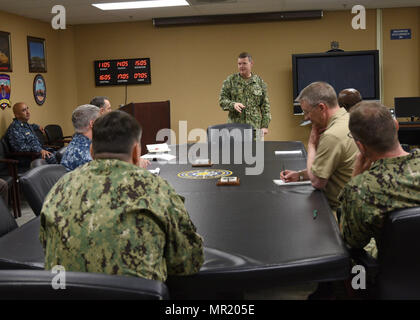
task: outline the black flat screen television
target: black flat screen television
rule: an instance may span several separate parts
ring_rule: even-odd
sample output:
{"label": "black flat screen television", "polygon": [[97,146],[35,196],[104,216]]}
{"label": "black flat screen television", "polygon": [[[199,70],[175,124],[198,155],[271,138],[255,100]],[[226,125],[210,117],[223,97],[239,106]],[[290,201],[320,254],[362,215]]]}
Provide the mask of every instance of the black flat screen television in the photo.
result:
{"label": "black flat screen television", "polygon": [[311,83],[318,81],[325,81],[333,86],[337,94],[342,90],[348,88],[355,88],[361,93],[363,100],[380,100],[379,69],[379,50],[368,50],[364,51],[344,51],[321,53],[293,54],[292,59],[293,87],[294,114],[303,114],[299,104],[295,101],[301,90]]}
{"label": "black flat screen television", "polygon": [[395,97],[394,99],[394,103],[395,113],[397,118],[402,117],[420,117],[420,97]]}

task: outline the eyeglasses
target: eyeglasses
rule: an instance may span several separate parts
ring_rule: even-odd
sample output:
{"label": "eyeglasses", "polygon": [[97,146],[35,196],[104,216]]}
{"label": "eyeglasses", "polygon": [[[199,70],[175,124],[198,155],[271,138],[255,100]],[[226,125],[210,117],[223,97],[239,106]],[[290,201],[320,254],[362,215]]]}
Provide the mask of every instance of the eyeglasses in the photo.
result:
{"label": "eyeglasses", "polygon": [[307,111],[303,110],[303,107],[302,110],[304,115],[307,115],[311,113],[319,104],[318,104],[314,106],[311,106],[311,107],[310,111]]}
{"label": "eyeglasses", "polygon": [[350,130],[347,135],[349,138],[359,141],[360,139],[355,138],[351,133]]}

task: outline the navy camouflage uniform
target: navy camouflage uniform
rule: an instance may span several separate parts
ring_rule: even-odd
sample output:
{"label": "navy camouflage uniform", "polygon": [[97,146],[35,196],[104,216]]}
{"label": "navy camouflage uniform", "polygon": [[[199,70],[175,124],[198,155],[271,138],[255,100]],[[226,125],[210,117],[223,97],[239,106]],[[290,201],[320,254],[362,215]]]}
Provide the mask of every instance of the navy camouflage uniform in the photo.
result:
{"label": "navy camouflage uniform", "polygon": [[[251,78],[245,80],[238,72],[229,76],[223,83],[219,98],[219,104],[224,111],[229,111],[228,116],[228,123],[244,123],[252,125],[254,129],[268,128],[271,119],[270,106],[267,91],[267,86],[263,80],[258,75],[252,74]],[[241,113],[237,112],[234,108],[234,103],[241,103],[247,107],[243,109]]]}
{"label": "navy camouflage uniform", "polygon": [[15,118],[7,130],[6,136],[13,152],[40,152],[44,149],[52,153],[50,157],[46,157],[45,159],[49,164],[53,164],[57,163],[55,155],[55,151],[52,149],[43,147],[35,133],[35,130],[39,130],[39,126],[35,124],[30,124],[26,122],[23,122]]}
{"label": "navy camouflage uniform", "polygon": [[340,228],[342,232],[344,240],[352,247],[357,248],[364,248],[376,254],[377,252],[376,248],[372,248],[372,243],[366,248],[372,238],[376,239],[377,248],[380,253],[380,236],[386,213],[399,209],[420,206],[420,150],[416,150],[412,153],[405,156],[376,160],[372,165],[370,169],[352,178],[348,184],[342,190],[338,198],[341,204],[338,210],[341,214],[340,221]]}
{"label": "navy camouflage uniform", "polygon": [[204,260],[202,239],[191,220],[185,208],[183,200],[167,182],[159,176],[155,176],[148,171],[127,162],[115,159],[98,159],[89,162],[66,174],[54,185],[45,200],[41,213],[40,239],[45,253],[45,269],[50,270],[56,265],[63,265],[67,271],[91,272],[133,276],[165,281],[168,275],[186,275],[198,272]]}
{"label": "navy camouflage uniform", "polygon": [[80,133],[76,133],[73,137],[72,140],[67,147],[65,152],[62,158],[60,163],[65,166],[68,171],[71,171],[82,165],[87,162],[92,161],[92,158],[90,152],[91,139]]}

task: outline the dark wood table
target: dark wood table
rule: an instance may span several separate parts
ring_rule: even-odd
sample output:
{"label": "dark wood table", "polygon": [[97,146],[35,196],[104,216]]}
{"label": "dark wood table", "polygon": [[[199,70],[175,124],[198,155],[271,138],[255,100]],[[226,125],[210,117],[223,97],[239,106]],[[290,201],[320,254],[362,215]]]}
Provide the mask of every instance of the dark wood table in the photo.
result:
{"label": "dark wood table", "polygon": [[[220,293],[239,292],[281,284],[289,284],[338,280],[347,278],[350,273],[350,264],[349,255],[344,245],[336,222],[323,192],[314,189],[309,185],[287,186],[276,186],[272,180],[277,179],[282,168],[297,170],[306,168],[306,152],[301,142],[264,142],[263,172],[258,175],[247,175],[245,169],[255,166],[251,164],[215,164],[209,169],[223,169],[233,171],[232,175],[240,178],[240,186],[216,186],[216,179],[183,179],[178,177],[178,173],[191,170],[206,169],[194,167],[190,164],[168,163],[153,163],[151,168],[160,167],[160,175],[172,184],[180,195],[185,196],[185,205],[198,231],[204,237],[205,251],[205,263],[198,274],[190,276],[170,276],[167,281],[172,297],[190,298],[209,297],[220,297]],[[43,253],[38,238],[39,222],[38,218],[0,238],[0,269],[21,268],[43,268]],[[275,150],[301,150],[299,155],[274,155]],[[171,146],[172,152],[178,155],[178,146]],[[317,209],[317,218],[312,214]]]}

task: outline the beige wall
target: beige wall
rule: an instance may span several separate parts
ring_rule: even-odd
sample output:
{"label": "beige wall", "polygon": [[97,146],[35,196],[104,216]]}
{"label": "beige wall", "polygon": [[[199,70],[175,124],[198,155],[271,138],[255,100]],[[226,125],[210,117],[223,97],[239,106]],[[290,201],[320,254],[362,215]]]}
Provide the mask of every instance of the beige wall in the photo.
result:
{"label": "beige wall", "polygon": [[[307,140],[309,127],[299,127],[302,117],[292,115],[292,87],[291,54],[298,53],[324,52],[330,49],[330,41],[338,41],[344,51],[376,49],[376,10],[367,10],[367,30],[352,30],[351,25],[352,13],[348,11],[324,12],[324,17],[319,20],[276,22],[266,23],[153,28],[151,21],[123,23],[69,26],[65,31],[53,31],[50,24],[0,12],[0,30],[9,31],[12,35],[13,64],[12,81],[12,102],[28,101],[32,107],[32,121],[40,124],[57,123],[62,125],[66,134],[72,134],[71,112],[78,105],[89,102],[94,95],[105,95],[109,97],[114,109],[125,102],[125,86],[95,87],[93,61],[99,59],[151,57],[152,84],[128,86],[127,102],[139,102],[171,100],[171,126],[178,133],[178,120],[188,120],[188,130],[225,122],[228,115],[218,107],[218,96],[223,80],[231,73],[236,72],[236,58],[239,52],[247,50],[253,55],[255,62],[254,72],[260,75],[267,83],[273,118],[267,140]],[[383,14],[384,72],[385,103],[392,107],[394,95],[419,95],[420,67],[418,62],[420,43],[418,39],[420,8],[405,8],[401,9],[386,9]],[[44,74],[47,84],[47,101],[41,108],[36,105],[32,93],[32,84],[35,74],[28,73],[26,35],[47,38],[47,62],[48,72]],[[414,37],[410,40],[389,40],[390,28],[411,28]],[[9,109],[1,112],[0,133],[4,133],[13,116]]]}
{"label": "beige wall", "polygon": [[[384,104],[390,107],[394,107],[394,97],[415,96],[420,96],[420,65],[419,61],[420,47],[420,39],[418,35],[420,31],[420,8],[403,8],[399,9],[383,9],[383,52],[384,62],[383,66],[384,78]],[[411,28],[412,39],[396,40],[392,40],[390,35],[391,29],[404,29]]]}
{"label": "beige wall", "polygon": [[[11,44],[13,72],[8,73],[11,78],[11,104],[21,101],[25,102],[30,106],[31,116],[30,122],[38,123],[43,126],[50,124],[58,123],[64,126],[63,130],[69,131],[72,127],[67,125],[70,110],[77,102],[74,66],[74,47],[73,32],[71,28],[64,31],[54,31],[49,24],[35,20],[29,19],[14,15],[0,12],[0,30],[11,32]],[[27,35],[46,39],[47,73],[43,73],[47,89],[47,99],[41,107],[36,104],[33,95],[33,81],[36,73],[29,73],[27,46]],[[0,111],[0,134],[3,135],[14,116],[11,107]]]}
{"label": "beige wall", "polygon": [[94,95],[108,95],[114,107],[124,102],[125,87],[94,88],[93,63],[94,59],[151,57],[152,85],[128,86],[128,102],[137,102],[171,100],[171,127],[177,131],[179,120],[188,120],[188,129],[197,128],[205,128],[212,124],[227,122],[227,113],[222,111],[218,104],[218,97],[223,80],[231,73],[237,72],[236,61],[237,55],[243,51],[248,51],[253,55],[255,62],[254,71],[267,82],[273,120],[270,125],[267,140],[307,140],[308,128],[299,127],[302,117],[292,115],[292,86],[291,53],[324,52],[330,49],[330,41],[338,40],[342,49],[349,50],[375,49],[376,25],[375,10],[367,13],[368,29],[363,31],[356,31],[351,28],[352,16],[350,12],[326,12],[324,18],[316,20],[246,24],[153,28],[151,21],[143,22],[75,26],[76,64],[78,72],[78,88],[79,103],[87,101]]}

